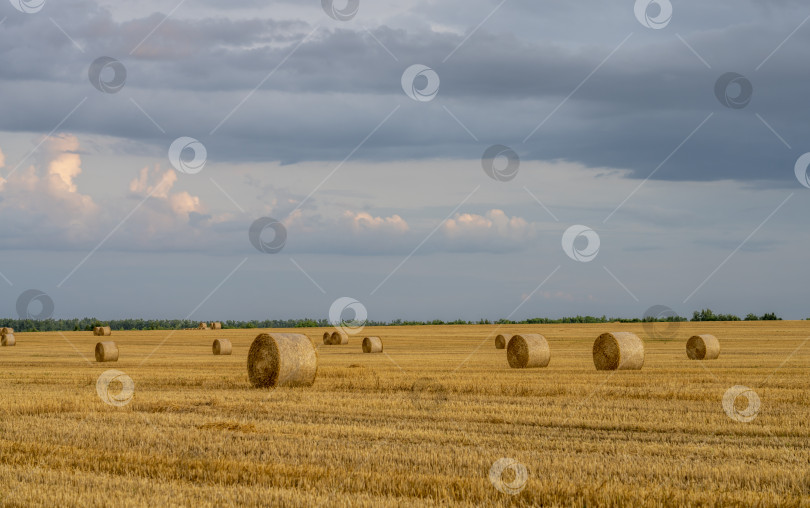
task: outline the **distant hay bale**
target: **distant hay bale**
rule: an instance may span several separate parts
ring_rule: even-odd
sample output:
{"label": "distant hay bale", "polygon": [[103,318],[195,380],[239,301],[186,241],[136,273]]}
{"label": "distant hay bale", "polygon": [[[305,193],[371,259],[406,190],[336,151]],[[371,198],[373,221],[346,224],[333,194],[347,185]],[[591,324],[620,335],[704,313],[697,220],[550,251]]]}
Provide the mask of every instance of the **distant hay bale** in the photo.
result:
{"label": "distant hay bale", "polygon": [[203,322],[204,323],[199,323],[197,329],[202,330],[207,330],[208,328],[208,324]]}
{"label": "distant hay bale", "polygon": [[506,337],[503,335],[497,335],[495,339],[495,348],[498,349],[505,349],[506,347]]}
{"label": "distant hay bale", "polygon": [[643,367],[645,354],[643,341],[636,335],[630,332],[614,332],[601,334],[593,343],[593,360],[597,370],[639,370]]}
{"label": "distant hay bale", "polygon": [[331,333],[327,331],[328,332],[324,332],[323,337],[323,344],[325,345],[329,345],[330,343],[331,337]]}
{"label": "distant hay bale", "polygon": [[720,352],[720,345],[718,340],[714,335],[707,334],[693,336],[687,341],[686,348],[688,358],[694,360],[705,360],[718,359]]}
{"label": "distant hay bale", "polygon": [[0,328],[0,335],[13,334],[14,332],[13,328],[7,327],[2,327],[4,328]]}
{"label": "distant hay bale", "polygon": [[0,345],[4,347],[7,346],[14,346],[16,345],[16,341],[14,335],[11,333],[3,333],[1,338],[0,341]]}
{"label": "distant hay bale", "polygon": [[119,351],[115,342],[111,341],[104,341],[96,344],[95,351],[95,357],[97,362],[113,362],[118,361],[119,355]]}
{"label": "distant hay bale", "polygon": [[222,328],[222,323],[220,322],[212,322],[211,325],[211,329],[214,330],[221,330]]}
{"label": "distant hay bale", "polygon": [[348,335],[341,331],[336,330],[331,334],[329,342],[330,345],[343,345],[348,344]]}
{"label": "distant hay bale", "polygon": [[310,339],[305,335],[290,333],[259,334],[254,340],[250,348],[247,363],[250,382],[256,387],[301,386],[311,386],[315,381],[318,365],[318,358],[316,348]]}
{"label": "distant hay bale", "polygon": [[514,335],[509,341],[507,347],[507,359],[511,368],[528,368],[545,367],[549,364],[551,355],[549,346],[544,336],[537,334],[525,334],[523,335]]}
{"label": "distant hay bale", "polygon": [[101,327],[95,326],[97,327],[93,327],[93,334],[94,336],[98,336],[100,335],[100,331]]}
{"label": "distant hay bale", "polygon": [[227,339],[217,339],[213,341],[212,350],[214,355],[231,355],[232,350],[232,346],[231,342]]}
{"label": "distant hay bale", "polygon": [[98,335],[101,336],[111,336],[111,327],[107,326],[103,326],[105,327],[98,327],[99,331]]}
{"label": "distant hay bale", "polygon": [[374,337],[365,337],[362,342],[362,349],[363,353],[383,353],[383,345],[382,341],[380,337],[372,336]]}

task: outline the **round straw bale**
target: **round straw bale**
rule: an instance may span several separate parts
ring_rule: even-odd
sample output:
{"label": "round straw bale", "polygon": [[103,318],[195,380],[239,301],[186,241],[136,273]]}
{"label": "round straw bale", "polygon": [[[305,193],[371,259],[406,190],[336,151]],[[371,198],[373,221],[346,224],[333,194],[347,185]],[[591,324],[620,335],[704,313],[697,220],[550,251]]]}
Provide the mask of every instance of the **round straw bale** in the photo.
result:
{"label": "round straw bale", "polygon": [[97,327],[93,327],[93,335],[95,336],[99,336],[100,334],[100,328],[102,327],[95,326]]}
{"label": "round straw bale", "polygon": [[331,333],[327,331],[328,332],[324,332],[323,337],[323,344],[326,345],[330,345],[331,337]]}
{"label": "round straw bale", "polygon": [[707,334],[693,336],[687,341],[686,348],[688,358],[694,360],[703,360],[718,359],[720,352],[720,345],[718,340],[714,335]]}
{"label": "round straw bale", "polygon": [[348,335],[341,331],[337,330],[331,333],[330,340],[330,345],[343,345],[348,344]]}
{"label": "round straw bale", "polygon": [[96,344],[95,351],[95,357],[97,362],[113,362],[118,361],[119,355],[119,351],[115,342],[111,341],[104,341]]}
{"label": "round straw bale", "polygon": [[249,379],[255,387],[302,386],[310,386],[314,383],[318,366],[318,356],[314,345],[310,339],[304,335],[291,333],[275,333],[271,334],[260,334],[254,340],[249,351],[247,363]]}
{"label": "round straw bale", "polygon": [[231,342],[227,339],[217,339],[213,342],[212,349],[214,355],[231,355],[232,350],[232,346]]}
{"label": "round straw bale", "polygon": [[4,328],[0,328],[0,335],[11,334],[15,333],[14,332],[13,328],[7,327],[2,327]]}
{"label": "round straw bale", "polygon": [[222,323],[220,322],[212,322],[211,325],[211,329],[214,330],[221,330],[222,328]]}
{"label": "round straw bale", "polygon": [[0,341],[0,345],[5,346],[15,346],[16,342],[14,335],[11,333],[4,333],[1,338]]}
{"label": "round straw bale", "polygon": [[514,335],[510,340],[507,347],[507,359],[511,368],[523,368],[546,367],[550,361],[550,349],[545,337],[539,334],[526,334],[522,335]]}
{"label": "round straw bale", "polygon": [[506,347],[506,337],[500,334],[496,336],[495,341],[495,348],[498,349],[505,349]]}
{"label": "round straw bale", "polygon": [[99,335],[102,336],[111,336],[111,327],[107,326],[103,326],[105,327],[99,327]]}
{"label": "round straw bale", "polygon": [[208,328],[208,324],[204,322],[200,322],[197,328],[198,329],[203,330],[207,330]]}
{"label": "round straw bale", "polygon": [[383,353],[383,344],[381,338],[375,336],[373,337],[365,337],[362,342],[362,349],[363,353]]}
{"label": "round straw bale", "polygon": [[639,370],[643,367],[645,353],[643,341],[636,335],[630,332],[610,332],[600,335],[595,341],[593,347],[593,360],[597,370]]}

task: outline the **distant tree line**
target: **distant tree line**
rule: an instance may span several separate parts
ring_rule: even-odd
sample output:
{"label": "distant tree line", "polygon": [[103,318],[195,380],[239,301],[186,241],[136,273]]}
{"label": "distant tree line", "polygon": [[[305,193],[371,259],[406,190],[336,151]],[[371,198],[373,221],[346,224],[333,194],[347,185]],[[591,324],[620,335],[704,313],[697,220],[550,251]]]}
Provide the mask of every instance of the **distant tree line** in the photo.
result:
{"label": "distant tree line", "polygon": [[[197,327],[201,321],[169,319],[159,320],[125,319],[102,321],[95,318],[34,320],[30,319],[0,319],[0,327],[10,327],[19,332],[50,331],[92,331],[95,326],[109,326],[115,330],[176,330]],[[389,322],[367,320],[365,326],[415,326],[438,325],[495,324],[555,324],[620,322],[625,323],[664,322],[679,322],[688,321],[686,317],[677,316],[638,318],[624,318],[584,316],[556,318],[533,318],[515,321],[504,319],[493,321],[486,319],[471,321],[459,319],[451,321],[436,320],[426,321],[417,321],[397,319]],[[281,328],[330,327],[329,322],[325,319],[297,319],[281,320],[276,319],[243,321],[232,320],[222,321],[224,329]],[[741,321],[740,317],[730,314],[716,314],[710,309],[704,309],[693,313],[692,321]],[[750,313],[745,317],[744,321],[765,320],[782,320],[772,312],[759,316]]]}

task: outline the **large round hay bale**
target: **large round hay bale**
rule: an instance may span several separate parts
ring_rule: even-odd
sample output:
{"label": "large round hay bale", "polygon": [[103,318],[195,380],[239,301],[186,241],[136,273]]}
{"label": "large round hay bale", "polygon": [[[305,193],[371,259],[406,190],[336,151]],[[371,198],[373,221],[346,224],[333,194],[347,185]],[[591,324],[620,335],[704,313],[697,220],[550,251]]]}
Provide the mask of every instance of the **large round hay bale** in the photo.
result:
{"label": "large round hay bale", "polygon": [[331,333],[327,331],[328,332],[324,332],[323,337],[323,344],[326,345],[330,345],[331,337]]}
{"label": "large round hay bale", "polygon": [[119,355],[119,351],[115,342],[111,341],[104,341],[96,344],[95,351],[95,357],[97,362],[113,362],[118,361]]}
{"label": "large round hay bale", "polygon": [[197,328],[197,329],[202,330],[208,330],[208,324],[204,322],[200,322]]}
{"label": "large round hay bale", "polygon": [[212,322],[211,325],[211,329],[214,330],[221,330],[222,328],[222,323],[220,322]]}
{"label": "large round hay bale", "polygon": [[111,336],[111,327],[107,326],[103,326],[105,327],[98,327],[98,335],[101,336]]}
{"label": "large round hay bale", "polygon": [[365,337],[362,342],[362,349],[363,353],[383,353],[383,345],[382,341],[380,337],[372,336],[374,337]]}
{"label": "large round hay bale", "polygon": [[507,344],[506,337],[500,334],[495,337],[495,348],[498,349],[505,349],[506,347],[506,342]]}
{"label": "large round hay bale", "polygon": [[93,327],[93,335],[95,336],[99,336],[101,332],[100,333],[101,327],[95,326],[97,327]]}
{"label": "large round hay bale", "polygon": [[13,328],[7,327],[2,327],[4,328],[0,328],[0,335],[11,334],[15,333],[14,332]]}
{"label": "large round hay bale", "polygon": [[0,340],[0,345],[4,346],[15,346],[16,344],[15,336],[11,333],[4,333],[3,335],[2,333],[2,337]]}
{"label": "large round hay bale", "polygon": [[348,344],[348,335],[341,331],[337,330],[331,333],[330,340],[330,345],[343,345]]}
{"label": "large round hay bale", "polygon": [[703,360],[718,359],[720,352],[720,345],[718,340],[714,335],[707,334],[693,336],[687,341],[686,348],[688,358],[694,360]]}
{"label": "large round hay bale", "polygon": [[546,367],[550,361],[550,349],[545,337],[539,334],[526,334],[522,335],[514,335],[509,341],[507,347],[507,359],[511,368],[525,368]]}
{"label": "large round hay bale", "polygon": [[214,355],[231,355],[232,350],[232,346],[231,342],[227,339],[215,339],[212,345],[212,350]]}
{"label": "large round hay bale", "polygon": [[318,365],[318,358],[316,348],[310,339],[305,335],[290,333],[259,334],[254,340],[249,351],[247,365],[250,382],[256,387],[299,386],[311,386],[315,381]]}
{"label": "large round hay bale", "polygon": [[601,334],[595,341],[593,347],[593,360],[597,370],[640,370],[644,363],[644,343],[638,336],[630,332],[614,332]]}

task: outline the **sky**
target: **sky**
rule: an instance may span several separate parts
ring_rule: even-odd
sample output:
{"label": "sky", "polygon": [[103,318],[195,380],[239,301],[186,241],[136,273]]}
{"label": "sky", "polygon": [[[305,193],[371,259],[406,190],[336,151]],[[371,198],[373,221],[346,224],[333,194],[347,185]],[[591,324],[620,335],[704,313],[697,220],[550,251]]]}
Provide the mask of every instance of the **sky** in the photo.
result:
{"label": "sky", "polygon": [[369,1],[365,0],[116,2],[105,0],[8,0],[0,6],[0,315],[53,317],[235,319],[351,318],[359,308],[372,320],[518,319],[580,315],[639,317],[656,305],[687,317],[700,308],[740,315],[774,312],[787,319],[810,318],[806,286],[807,219],[810,215],[809,149],[810,6],[792,0],[716,2],[649,0],[560,2],[528,0]]}

